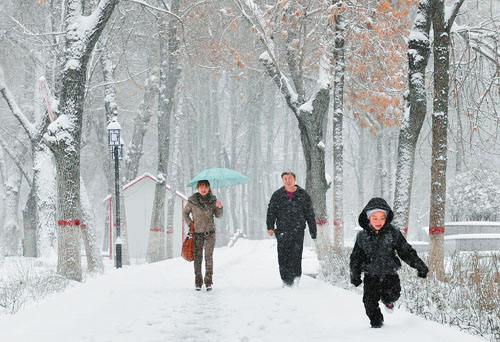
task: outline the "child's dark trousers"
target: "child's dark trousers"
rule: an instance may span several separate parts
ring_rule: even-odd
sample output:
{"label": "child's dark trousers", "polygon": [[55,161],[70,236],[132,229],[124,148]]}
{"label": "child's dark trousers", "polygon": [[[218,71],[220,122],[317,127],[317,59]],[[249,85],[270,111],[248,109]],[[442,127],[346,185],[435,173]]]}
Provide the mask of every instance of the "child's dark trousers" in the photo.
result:
{"label": "child's dark trousers", "polygon": [[399,299],[401,291],[400,280],[398,274],[390,274],[379,276],[365,274],[364,279],[364,288],[363,301],[366,313],[369,318],[371,323],[375,324],[383,322],[383,316],[379,307],[379,303],[380,299],[384,303],[393,303]]}

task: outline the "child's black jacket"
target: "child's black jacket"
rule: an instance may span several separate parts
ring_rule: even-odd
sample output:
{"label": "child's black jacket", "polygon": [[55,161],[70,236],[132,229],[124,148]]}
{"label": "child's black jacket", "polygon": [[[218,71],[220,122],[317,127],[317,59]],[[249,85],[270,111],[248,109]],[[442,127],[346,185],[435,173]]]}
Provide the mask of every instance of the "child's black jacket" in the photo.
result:
{"label": "child's black jacket", "polygon": [[[388,274],[395,274],[401,266],[398,256],[409,265],[413,268],[417,269],[419,273],[427,273],[428,269],[424,262],[419,258],[416,252],[406,240],[399,230],[391,225],[393,214],[392,210],[385,200],[381,198],[373,198],[367,204],[359,216],[358,221],[363,230],[358,233],[356,240],[350,259],[350,264],[351,280],[360,280],[362,271],[369,275],[380,276]],[[377,234],[370,225],[366,212],[374,208],[383,209],[387,211],[386,223]]]}

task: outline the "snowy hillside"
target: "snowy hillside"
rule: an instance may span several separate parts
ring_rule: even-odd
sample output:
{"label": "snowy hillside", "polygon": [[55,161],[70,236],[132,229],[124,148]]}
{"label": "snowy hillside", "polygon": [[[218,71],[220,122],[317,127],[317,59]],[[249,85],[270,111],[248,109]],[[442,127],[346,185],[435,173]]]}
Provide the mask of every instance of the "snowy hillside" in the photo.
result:
{"label": "snowy hillside", "polygon": [[[18,342],[117,341],[218,341],[403,341],[407,342],[418,341],[485,341],[479,338],[465,334],[455,329],[424,320],[401,310],[385,317],[386,325],[381,329],[371,329],[365,315],[361,298],[358,294],[337,288],[304,275],[298,288],[282,288],[278,273],[275,240],[253,241],[239,240],[233,248],[215,249],[214,292],[194,292],[192,264],[179,259],[109,271],[104,276],[88,280],[52,297],[13,316],[5,316],[0,319],[0,341]],[[311,258],[305,260],[305,273],[310,272],[315,263]],[[311,256],[310,250],[305,257]]]}

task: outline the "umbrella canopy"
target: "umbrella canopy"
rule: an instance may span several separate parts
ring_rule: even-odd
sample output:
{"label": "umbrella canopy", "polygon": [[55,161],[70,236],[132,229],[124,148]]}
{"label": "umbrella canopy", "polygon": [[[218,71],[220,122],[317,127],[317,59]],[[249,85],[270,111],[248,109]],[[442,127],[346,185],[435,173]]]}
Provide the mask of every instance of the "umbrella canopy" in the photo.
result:
{"label": "umbrella canopy", "polygon": [[225,168],[210,168],[202,171],[191,180],[187,185],[195,188],[198,181],[203,180],[209,180],[211,188],[220,188],[229,187],[234,185],[243,184],[247,183],[249,179],[245,176],[238,172],[234,170]]}

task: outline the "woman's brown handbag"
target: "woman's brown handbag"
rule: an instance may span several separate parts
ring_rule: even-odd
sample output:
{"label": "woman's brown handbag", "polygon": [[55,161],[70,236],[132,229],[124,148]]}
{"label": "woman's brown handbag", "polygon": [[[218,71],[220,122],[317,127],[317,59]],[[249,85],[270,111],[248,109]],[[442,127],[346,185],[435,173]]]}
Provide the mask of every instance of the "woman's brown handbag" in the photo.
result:
{"label": "woman's brown handbag", "polygon": [[194,260],[194,224],[192,223],[189,225],[190,229],[189,234],[188,234],[183,242],[182,247],[181,256],[186,260],[190,262]]}

